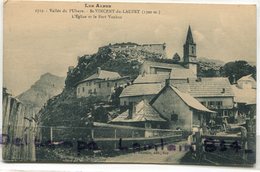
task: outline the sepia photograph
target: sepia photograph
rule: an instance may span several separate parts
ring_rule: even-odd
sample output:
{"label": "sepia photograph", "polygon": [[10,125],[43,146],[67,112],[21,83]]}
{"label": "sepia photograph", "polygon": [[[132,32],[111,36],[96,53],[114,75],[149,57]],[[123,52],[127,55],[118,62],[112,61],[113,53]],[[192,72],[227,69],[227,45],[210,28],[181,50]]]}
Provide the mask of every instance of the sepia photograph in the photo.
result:
{"label": "sepia photograph", "polygon": [[234,4],[203,4],[120,2],[90,2],[20,1],[13,0],[3,3],[3,68],[2,127],[0,131],[0,144],[3,162],[66,163],[167,164],[245,167],[254,167],[256,160],[256,83],[257,36],[256,5]]}

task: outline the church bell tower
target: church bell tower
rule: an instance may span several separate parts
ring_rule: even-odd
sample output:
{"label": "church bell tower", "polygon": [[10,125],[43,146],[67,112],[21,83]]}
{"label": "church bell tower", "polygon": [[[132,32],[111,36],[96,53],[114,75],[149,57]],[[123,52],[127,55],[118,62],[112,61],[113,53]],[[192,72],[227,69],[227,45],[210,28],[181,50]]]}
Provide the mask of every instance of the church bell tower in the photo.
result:
{"label": "church bell tower", "polygon": [[196,76],[197,74],[197,64],[196,47],[196,43],[194,42],[191,30],[191,27],[189,26],[188,30],[185,44],[183,46],[183,60],[185,67],[190,68],[188,69],[192,69],[192,70]]}

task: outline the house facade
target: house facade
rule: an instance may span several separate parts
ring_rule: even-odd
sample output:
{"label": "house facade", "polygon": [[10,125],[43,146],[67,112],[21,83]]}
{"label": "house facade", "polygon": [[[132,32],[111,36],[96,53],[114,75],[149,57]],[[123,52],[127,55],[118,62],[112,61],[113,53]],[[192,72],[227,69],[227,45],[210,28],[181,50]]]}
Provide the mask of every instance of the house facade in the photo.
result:
{"label": "house facade", "polygon": [[237,87],[241,89],[256,89],[256,82],[254,78],[253,79],[252,74],[248,75],[247,75],[240,78],[237,82]]}
{"label": "house facade", "polygon": [[228,119],[228,122],[233,122],[234,114],[234,94],[230,83],[228,79],[229,78],[219,77],[213,77],[209,78],[189,78],[185,81],[184,79],[182,82],[176,83],[176,81],[172,80],[169,81],[171,85],[177,88],[181,91],[189,94],[193,97],[195,98],[202,104],[209,109],[218,112],[215,116],[215,120],[220,123],[221,123],[224,118]]}
{"label": "house facade", "polygon": [[108,100],[113,92],[114,92],[115,88],[122,86],[124,86],[128,83],[130,78],[128,77],[121,77],[117,72],[113,72],[104,70],[100,70],[102,69],[98,67],[96,73],[85,79],[77,83],[76,88],[76,92],[77,98],[92,96],[99,96],[103,97],[104,100]]}
{"label": "house facade", "polygon": [[157,131],[152,131],[148,129],[163,129],[167,126],[167,122],[149,103],[146,99],[144,99],[137,103],[132,103],[130,104],[128,109],[122,113],[120,114],[109,123],[113,124],[122,125],[126,126],[137,127],[146,129],[144,134],[145,137],[150,137],[159,135],[160,134],[155,132]]}
{"label": "house facade", "polygon": [[202,126],[202,123],[205,123],[209,121],[211,113],[215,113],[215,112],[208,109],[204,106],[197,100],[193,97],[187,93],[184,93],[172,86],[168,85],[166,85],[160,92],[156,97],[154,97],[150,103],[163,117],[167,119],[168,123],[168,127],[172,129],[182,129],[188,131],[192,131],[192,127]]}

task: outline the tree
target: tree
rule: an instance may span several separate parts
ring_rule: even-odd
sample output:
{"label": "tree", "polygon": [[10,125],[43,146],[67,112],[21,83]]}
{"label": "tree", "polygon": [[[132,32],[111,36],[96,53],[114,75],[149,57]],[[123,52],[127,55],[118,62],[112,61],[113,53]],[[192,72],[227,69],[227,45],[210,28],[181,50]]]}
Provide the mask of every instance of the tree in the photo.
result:
{"label": "tree", "polygon": [[119,87],[115,89],[115,91],[111,96],[112,104],[118,107],[120,104],[120,98],[119,97],[122,92],[124,88],[123,87]]}
{"label": "tree", "polygon": [[95,122],[99,122],[106,123],[108,122],[108,115],[107,115],[108,113],[104,107],[101,106],[97,108],[97,109],[92,112],[93,117]]}
{"label": "tree", "polygon": [[179,62],[181,59],[179,55],[177,54],[179,53],[175,53],[173,57],[173,61],[175,62]]}
{"label": "tree", "polygon": [[233,82],[234,78],[237,81],[239,79],[243,76],[247,75],[252,74],[252,75],[256,80],[256,67],[254,66],[249,65],[247,61],[239,60],[240,61],[229,62],[224,65],[221,69],[220,71],[222,76],[227,77],[228,77],[230,82]]}

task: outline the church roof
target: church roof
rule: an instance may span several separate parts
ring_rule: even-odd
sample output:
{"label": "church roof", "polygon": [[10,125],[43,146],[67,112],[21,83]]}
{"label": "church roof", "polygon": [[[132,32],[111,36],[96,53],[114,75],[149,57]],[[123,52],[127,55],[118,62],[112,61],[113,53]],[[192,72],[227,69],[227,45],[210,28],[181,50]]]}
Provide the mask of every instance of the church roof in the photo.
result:
{"label": "church roof", "polygon": [[191,30],[191,27],[189,26],[186,39],[186,43],[189,43],[194,44],[193,38]]}
{"label": "church roof", "polygon": [[147,60],[142,63],[145,64],[151,67],[166,68],[172,69],[173,68],[184,68],[183,66],[179,64],[167,63],[153,61],[149,61]]}
{"label": "church roof", "polygon": [[174,70],[173,68],[170,74],[170,79],[181,79],[192,78],[196,78],[196,76],[192,70],[191,69],[187,69],[183,68],[183,69],[178,68],[174,68]]}
{"label": "church roof", "polygon": [[113,119],[112,122],[134,122],[151,121],[159,121],[163,122],[167,121],[163,119],[155,109],[151,106],[147,100],[142,100],[142,101],[135,105],[135,110],[132,115],[132,118],[129,118],[129,110],[127,110],[119,115],[119,116]]}
{"label": "church roof", "polygon": [[166,79],[169,79],[169,74],[143,74],[145,75],[140,75],[134,80],[134,84],[152,83],[160,83],[165,82]]}

